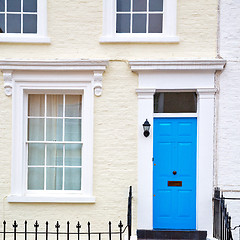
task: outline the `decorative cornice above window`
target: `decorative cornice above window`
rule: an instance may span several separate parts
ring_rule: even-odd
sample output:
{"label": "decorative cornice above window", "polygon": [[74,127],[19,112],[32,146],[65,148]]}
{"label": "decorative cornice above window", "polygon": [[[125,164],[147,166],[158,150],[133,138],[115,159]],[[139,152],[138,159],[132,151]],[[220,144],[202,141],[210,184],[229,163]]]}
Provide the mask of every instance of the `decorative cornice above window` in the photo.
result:
{"label": "decorative cornice above window", "polygon": [[54,71],[88,71],[92,72],[93,76],[95,96],[101,96],[102,90],[102,80],[103,74],[108,64],[108,60],[51,60],[47,61],[37,60],[30,61],[32,60],[0,60],[0,69],[3,73],[5,93],[8,97],[12,95],[12,82],[14,71]]}
{"label": "decorative cornice above window", "polygon": [[163,60],[145,61],[147,60],[139,61],[135,60],[131,61],[129,61],[129,65],[130,65],[132,71],[136,72],[140,71],[167,70],[223,70],[225,66],[226,62],[226,60],[219,59],[215,59],[213,60]]}

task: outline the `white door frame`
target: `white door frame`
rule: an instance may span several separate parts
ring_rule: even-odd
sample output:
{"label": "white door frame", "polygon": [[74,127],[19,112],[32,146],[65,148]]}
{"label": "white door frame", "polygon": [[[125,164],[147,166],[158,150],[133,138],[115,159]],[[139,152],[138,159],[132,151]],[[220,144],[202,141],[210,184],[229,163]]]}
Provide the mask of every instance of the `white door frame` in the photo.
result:
{"label": "white door frame", "polygon": [[198,94],[197,106],[198,110],[197,135],[197,172],[196,221],[196,226],[197,230],[204,230],[208,232],[208,238],[213,238],[213,231],[212,196],[213,190],[213,159],[214,137],[214,129],[215,95],[216,91],[214,82],[216,70],[222,70],[226,64],[224,60],[205,60],[185,61],[129,61],[131,69],[139,74],[139,87],[136,91],[138,95],[138,218],[138,229],[153,229],[153,195],[152,191],[153,187],[153,172],[152,167],[153,147],[152,128],[148,138],[144,138],[142,125],[146,119],[153,125],[153,97],[156,90],[184,92],[185,91],[194,91]]}

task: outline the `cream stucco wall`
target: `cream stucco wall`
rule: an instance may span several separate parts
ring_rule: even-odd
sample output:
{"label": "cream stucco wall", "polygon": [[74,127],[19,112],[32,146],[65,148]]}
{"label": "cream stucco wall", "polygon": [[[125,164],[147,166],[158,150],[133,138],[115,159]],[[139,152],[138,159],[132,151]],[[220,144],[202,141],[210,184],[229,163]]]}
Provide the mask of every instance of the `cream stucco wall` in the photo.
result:
{"label": "cream stucco wall", "polygon": [[100,44],[99,39],[102,33],[102,5],[102,1],[94,0],[89,1],[83,0],[78,1],[62,0],[55,1],[53,0],[48,0],[48,34],[51,39],[51,44],[0,44],[0,59],[10,58],[19,59],[72,59],[89,58],[94,59],[98,58],[111,59],[153,59],[186,58],[216,58],[217,18],[217,0],[212,0],[208,1],[204,0],[193,1],[185,0],[178,0],[177,19],[177,33],[180,38],[180,43],[166,44]]}
{"label": "cream stucco wall", "polygon": [[40,59],[44,60],[59,59],[110,59],[109,65],[103,77],[103,92],[101,97],[94,97],[94,132],[93,191],[96,198],[96,204],[60,204],[8,203],[6,197],[10,194],[11,174],[11,131],[12,99],[4,95],[2,75],[0,73],[0,100],[0,182],[0,222],[4,219],[11,221],[16,219],[23,223],[26,218],[32,222],[37,219],[42,223],[47,219],[52,223],[56,220],[63,222],[69,219],[73,222],[79,219],[84,225],[88,221],[92,221],[93,228],[101,230],[104,225],[110,220],[116,225],[121,218],[126,224],[126,215],[128,186],[133,185],[133,204],[134,228],[136,228],[137,215],[136,211],[137,201],[137,98],[135,90],[138,86],[138,76],[130,71],[127,61],[131,59],[212,59],[216,57],[217,21],[217,0],[200,0],[196,1],[178,0],[177,32],[180,39],[180,43],[164,44],[133,44],[121,43],[111,44],[100,44],[99,40],[102,30],[102,1],[94,0],[89,1],[85,0],[74,1],[66,0],[48,0],[48,34],[51,39],[51,44],[16,44],[0,43],[0,59]]}

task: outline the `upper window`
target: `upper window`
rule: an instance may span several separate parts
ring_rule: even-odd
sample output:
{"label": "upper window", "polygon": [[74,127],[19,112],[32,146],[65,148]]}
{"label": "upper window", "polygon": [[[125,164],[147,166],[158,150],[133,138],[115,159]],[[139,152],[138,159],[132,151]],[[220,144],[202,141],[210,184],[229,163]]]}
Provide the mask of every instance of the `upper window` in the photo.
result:
{"label": "upper window", "polygon": [[0,41],[3,42],[49,42],[49,40],[46,36],[46,0],[0,0]]}
{"label": "upper window", "polygon": [[163,13],[163,0],[148,0],[150,1],[144,0],[117,0],[116,25],[116,33],[162,33]]}
{"label": "upper window", "polygon": [[103,31],[103,35],[100,40],[102,42],[178,42],[179,40],[176,34],[176,14],[177,0],[108,0],[104,0],[104,14]]}

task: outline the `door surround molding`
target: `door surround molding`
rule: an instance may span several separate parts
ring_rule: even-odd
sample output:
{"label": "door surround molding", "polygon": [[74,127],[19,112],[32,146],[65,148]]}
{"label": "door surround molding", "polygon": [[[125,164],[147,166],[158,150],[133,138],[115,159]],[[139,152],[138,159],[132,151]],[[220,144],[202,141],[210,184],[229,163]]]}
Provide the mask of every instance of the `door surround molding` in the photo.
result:
{"label": "door surround molding", "polygon": [[153,127],[153,96],[156,91],[175,91],[179,92],[194,91],[197,93],[197,162],[197,184],[196,189],[197,193],[196,200],[196,226],[197,230],[204,230],[208,232],[208,238],[213,238],[212,227],[213,223],[212,204],[213,180],[213,160],[214,138],[214,129],[215,95],[217,91],[215,87],[215,72],[224,68],[225,64],[225,60],[200,60],[188,61],[185,60],[181,61],[130,61],[129,64],[132,70],[139,74],[139,85],[136,91],[138,98],[138,210],[137,225],[138,229],[144,229],[149,230],[153,229],[153,171],[152,167],[153,147],[152,127],[150,130],[150,135],[147,139],[143,135],[142,123],[147,119]]}

